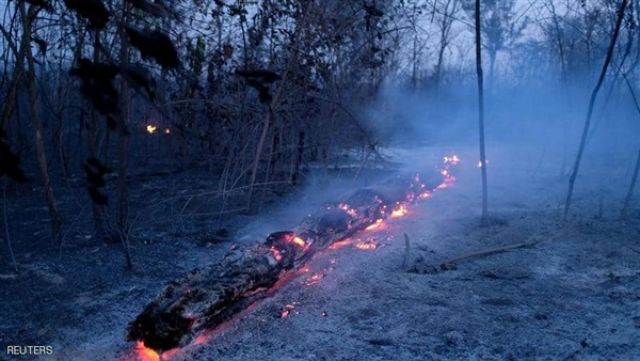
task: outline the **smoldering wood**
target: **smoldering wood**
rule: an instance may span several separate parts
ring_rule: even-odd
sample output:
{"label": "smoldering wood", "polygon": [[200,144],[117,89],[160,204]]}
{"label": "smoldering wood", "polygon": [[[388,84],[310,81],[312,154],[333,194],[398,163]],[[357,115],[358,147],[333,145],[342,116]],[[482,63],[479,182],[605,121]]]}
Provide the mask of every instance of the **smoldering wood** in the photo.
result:
{"label": "smoldering wood", "polygon": [[435,174],[426,181],[416,177],[396,178],[378,187],[359,190],[340,203],[327,204],[318,211],[304,218],[297,228],[291,230],[272,233],[265,241],[253,246],[241,247],[230,252],[218,263],[202,269],[197,269],[181,279],[171,282],[142,312],[129,326],[128,341],[143,341],[145,346],[161,352],[186,345],[200,332],[215,328],[256,301],[268,296],[268,290],[289,273],[302,267],[311,257],[332,244],[350,237],[381,219],[385,218],[400,204],[415,201],[421,192],[431,192],[442,182],[442,176]]}

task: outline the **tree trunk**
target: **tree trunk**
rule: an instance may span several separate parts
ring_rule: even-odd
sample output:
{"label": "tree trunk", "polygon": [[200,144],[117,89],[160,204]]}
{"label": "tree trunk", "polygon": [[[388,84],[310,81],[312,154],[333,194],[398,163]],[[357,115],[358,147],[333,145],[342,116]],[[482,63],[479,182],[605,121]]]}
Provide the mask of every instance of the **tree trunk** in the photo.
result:
{"label": "tree trunk", "polygon": [[483,74],[482,65],[482,57],[481,50],[482,46],[481,41],[481,28],[480,5],[480,0],[476,0],[475,5],[475,34],[476,66],[478,90],[478,106],[480,158],[482,183],[482,207],[481,224],[485,225],[487,221],[488,205],[488,195],[486,157],[485,147],[484,104]]}
{"label": "tree trunk", "polygon": [[[87,189],[89,197],[92,207],[92,211],[95,230],[95,236],[98,241],[113,242],[112,238],[108,234],[106,224],[106,211],[105,206],[97,203],[92,200],[88,187]],[[86,124],[86,138],[85,142],[87,151],[87,158],[99,158],[97,127],[99,116],[95,110],[91,109],[88,121]],[[99,32],[95,30],[94,37],[94,62],[99,64],[100,60]]]}
{"label": "tree trunk", "polygon": [[[55,240],[60,240],[60,231],[62,224],[62,218],[59,212],[55,196],[49,173],[46,152],[43,137],[43,126],[38,107],[38,95],[35,76],[35,65],[31,48],[31,41],[32,19],[34,19],[36,14],[34,7],[30,7],[27,13],[24,8],[24,4],[20,4],[23,21],[23,42],[22,46],[26,49],[26,57],[28,65],[27,78],[26,78],[29,95],[29,101],[30,113],[32,124],[35,134],[35,142],[38,165],[45,190],[47,203],[52,223],[52,233]],[[21,68],[22,64],[15,64]]]}
{"label": "tree trunk", "polygon": [[[128,244],[128,215],[129,211],[128,198],[128,171],[129,133],[128,129],[129,107],[129,90],[125,79],[121,77],[120,90],[120,110],[121,112],[118,153],[119,151],[118,178],[118,196],[117,225],[119,234],[123,243],[128,268],[131,269],[132,265]],[[128,10],[128,4],[127,0],[123,0],[123,12],[120,27],[120,65],[123,71],[128,62],[129,46],[125,27],[127,22]]]}
{"label": "tree trunk", "polygon": [[305,134],[304,130],[299,132],[297,148],[294,158],[295,160],[293,172],[291,178],[291,183],[295,185],[299,184],[300,179],[300,169],[303,159],[305,144]]}
{"label": "tree trunk", "polygon": [[[621,217],[623,218],[627,216],[629,212],[630,208],[631,202],[636,185],[638,177],[640,170],[640,148],[637,155],[632,177],[623,205],[621,212]],[[640,114],[640,105],[634,91],[632,86],[625,73],[623,76],[631,95],[638,114]]]}
{"label": "tree trunk", "polygon": [[591,95],[589,103],[588,110],[574,166],[569,181],[569,185],[564,210],[563,220],[566,221],[570,208],[575,181],[577,177],[589,130],[596,98],[602,85],[612,58],[615,47],[618,37],[628,0],[622,0],[618,9],[616,22],[613,35],[610,42],[605,60],[595,87]]}
{"label": "tree trunk", "polygon": [[390,216],[389,209],[414,202],[424,192],[430,193],[445,181],[441,174],[435,173],[426,179],[409,181],[395,179],[377,187],[371,187],[356,192],[343,202],[326,206],[305,218],[303,222],[293,230],[273,233],[264,242],[239,248],[226,255],[222,261],[201,270],[195,271],[183,278],[173,282],[144,309],[129,326],[128,340],[143,342],[146,347],[162,352],[186,345],[200,333],[208,329],[214,329],[255,302],[268,296],[277,282],[284,282],[296,275],[295,270],[301,268],[314,254],[371,226]]}

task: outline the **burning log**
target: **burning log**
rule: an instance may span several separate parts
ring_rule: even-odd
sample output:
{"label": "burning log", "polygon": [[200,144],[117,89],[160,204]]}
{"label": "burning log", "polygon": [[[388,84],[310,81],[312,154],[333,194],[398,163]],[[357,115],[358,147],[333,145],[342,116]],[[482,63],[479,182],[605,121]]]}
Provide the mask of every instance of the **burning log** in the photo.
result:
{"label": "burning log", "polygon": [[[143,311],[129,326],[128,340],[143,342],[145,347],[162,352],[186,345],[200,332],[215,328],[256,301],[268,296],[268,290],[289,273],[302,267],[316,253],[367,228],[377,224],[407,204],[451,181],[449,172],[441,173],[434,178],[438,181],[428,185],[416,176],[409,181],[397,179],[381,187],[357,191],[343,203],[328,205],[318,212],[305,218],[298,227],[290,231],[275,232],[269,235],[264,243],[237,249],[226,255],[220,263],[192,272],[184,278],[173,282],[152,302],[145,307]],[[445,162],[447,170],[450,165]]]}

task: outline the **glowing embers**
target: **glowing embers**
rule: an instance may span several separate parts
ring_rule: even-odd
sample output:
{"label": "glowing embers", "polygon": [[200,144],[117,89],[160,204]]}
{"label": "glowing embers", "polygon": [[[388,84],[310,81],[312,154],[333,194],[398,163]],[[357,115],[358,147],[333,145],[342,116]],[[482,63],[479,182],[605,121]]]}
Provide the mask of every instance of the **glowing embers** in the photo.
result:
{"label": "glowing embers", "polygon": [[297,245],[301,247],[306,247],[307,244],[306,243],[302,238],[298,236],[294,236],[292,239],[292,242]]}
{"label": "glowing embers", "polygon": [[144,343],[140,341],[139,340],[136,344],[136,352],[138,356],[139,361],[159,361],[161,360],[160,356],[155,350],[145,347]]}
{"label": "glowing embers", "polygon": [[383,219],[377,219],[376,221],[365,228],[365,231],[372,231],[381,229],[381,228],[383,225]]}
{"label": "glowing embers", "polygon": [[330,246],[329,245],[329,249],[334,250],[340,249],[352,244],[352,240],[349,238],[343,240],[335,242]]}
{"label": "glowing embers", "polygon": [[421,200],[426,200],[432,198],[433,195],[431,191],[424,191],[418,195],[418,199]]}
{"label": "glowing embers", "polygon": [[407,214],[408,211],[406,205],[398,203],[390,215],[391,218],[396,218],[401,217]]}
{"label": "glowing embers", "polygon": [[453,155],[445,156],[443,158],[443,162],[448,165],[455,165],[459,164],[461,160],[456,154],[451,154]]}
{"label": "glowing embers", "polygon": [[152,124],[148,124],[145,129],[148,134],[155,134],[158,128],[154,125]]}
{"label": "glowing embers", "polygon": [[304,282],[305,285],[309,286],[314,285],[318,283],[324,278],[324,274],[322,273],[314,273],[314,274],[307,278]]}
{"label": "glowing embers", "polygon": [[267,244],[271,246],[272,248],[275,247],[280,251],[284,245],[291,244],[297,246],[295,247],[305,248],[309,246],[309,242],[308,242],[301,236],[289,231],[285,231],[281,232],[275,232],[270,234],[267,239]]}
{"label": "glowing embers", "polygon": [[357,249],[364,250],[375,250],[379,248],[380,247],[380,243],[378,243],[375,239],[371,238],[364,240],[356,243],[355,246]]}
{"label": "glowing embers", "polygon": [[292,303],[285,305],[280,311],[280,318],[287,318],[293,313],[298,302],[292,302]]}
{"label": "glowing embers", "polygon": [[344,203],[339,203],[338,208],[342,210],[350,216],[352,217],[356,217],[357,215],[357,211],[353,208],[352,208],[348,205]]}
{"label": "glowing embers", "polygon": [[271,248],[270,246],[270,250],[272,254],[272,255],[276,262],[280,262],[283,258],[281,251],[276,248],[272,246]]}

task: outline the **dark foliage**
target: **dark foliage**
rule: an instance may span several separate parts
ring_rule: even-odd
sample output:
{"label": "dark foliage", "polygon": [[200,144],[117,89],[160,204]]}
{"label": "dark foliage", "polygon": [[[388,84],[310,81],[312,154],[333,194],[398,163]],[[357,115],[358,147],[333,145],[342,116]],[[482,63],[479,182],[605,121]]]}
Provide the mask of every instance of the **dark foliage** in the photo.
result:
{"label": "dark foliage", "polygon": [[282,79],[279,75],[271,71],[265,70],[237,70],[236,74],[241,77],[244,78],[248,85],[252,87],[258,91],[259,100],[263,103],[267,103],[271,101],[272,97],[270,93],[270,85],[276,81]]}
{"label": "dark foliage", "polygon": [[145,58],[151,58],[164,68],[176,68],[180,66],[177,50],[168,36],[163,32],[156,30],[149,31],[139,30],[132,27],[127,27],[126,31],[129,37],[131,44],[140,51],[141,55]]}
{"label": "dark foliage", "polygon": [[124,75],[128,82],[136,88],[143,91],[148,98],[153,101],[156,97],[156,82],[151,74],[144,66],[137,64],[128,64],[124,69]]}
{"label": "dark foliage", "polygon": [[104,29],[110,18],[110,13],[101,0],[64,0],[67,7],[76,12],[81,16],[89,21],[89,27],[93,29]]}
{"label": "dark foliage", "polygon": [[23,1],[30,4],[34,6],[37,6],[49,12],[53,12],[53,8],[49,2],[48,0],[21,0]]}
{"label": "dark foliage", "polygon": [[22,170],[19,165],[19,157],[12,152],[10,148],[5,139],[4,133],[0,128],[0,178],[6,175],[13,180],[20,183],[26,182],[28,180],[26,176]]}
{"label": "dark foliage", "polygon": [[163,4],[159,3],[155,3],[144,0],[128,0],[134,7],[145,12],[146,13],[158,17],[167,17],[170,15],[167,9]]}
{"label": "dark foliage", "polygon": [[113,83],[115,78],[118,73],[118,68],[113,65],[100,63],[95,63],[87,59],[81,59],[76,68],[71,69],[70,74],[81,79],[81,91],[84,96],[91,101],[95,109],[104,115],[116,114],[118,111],[118,93]]}

